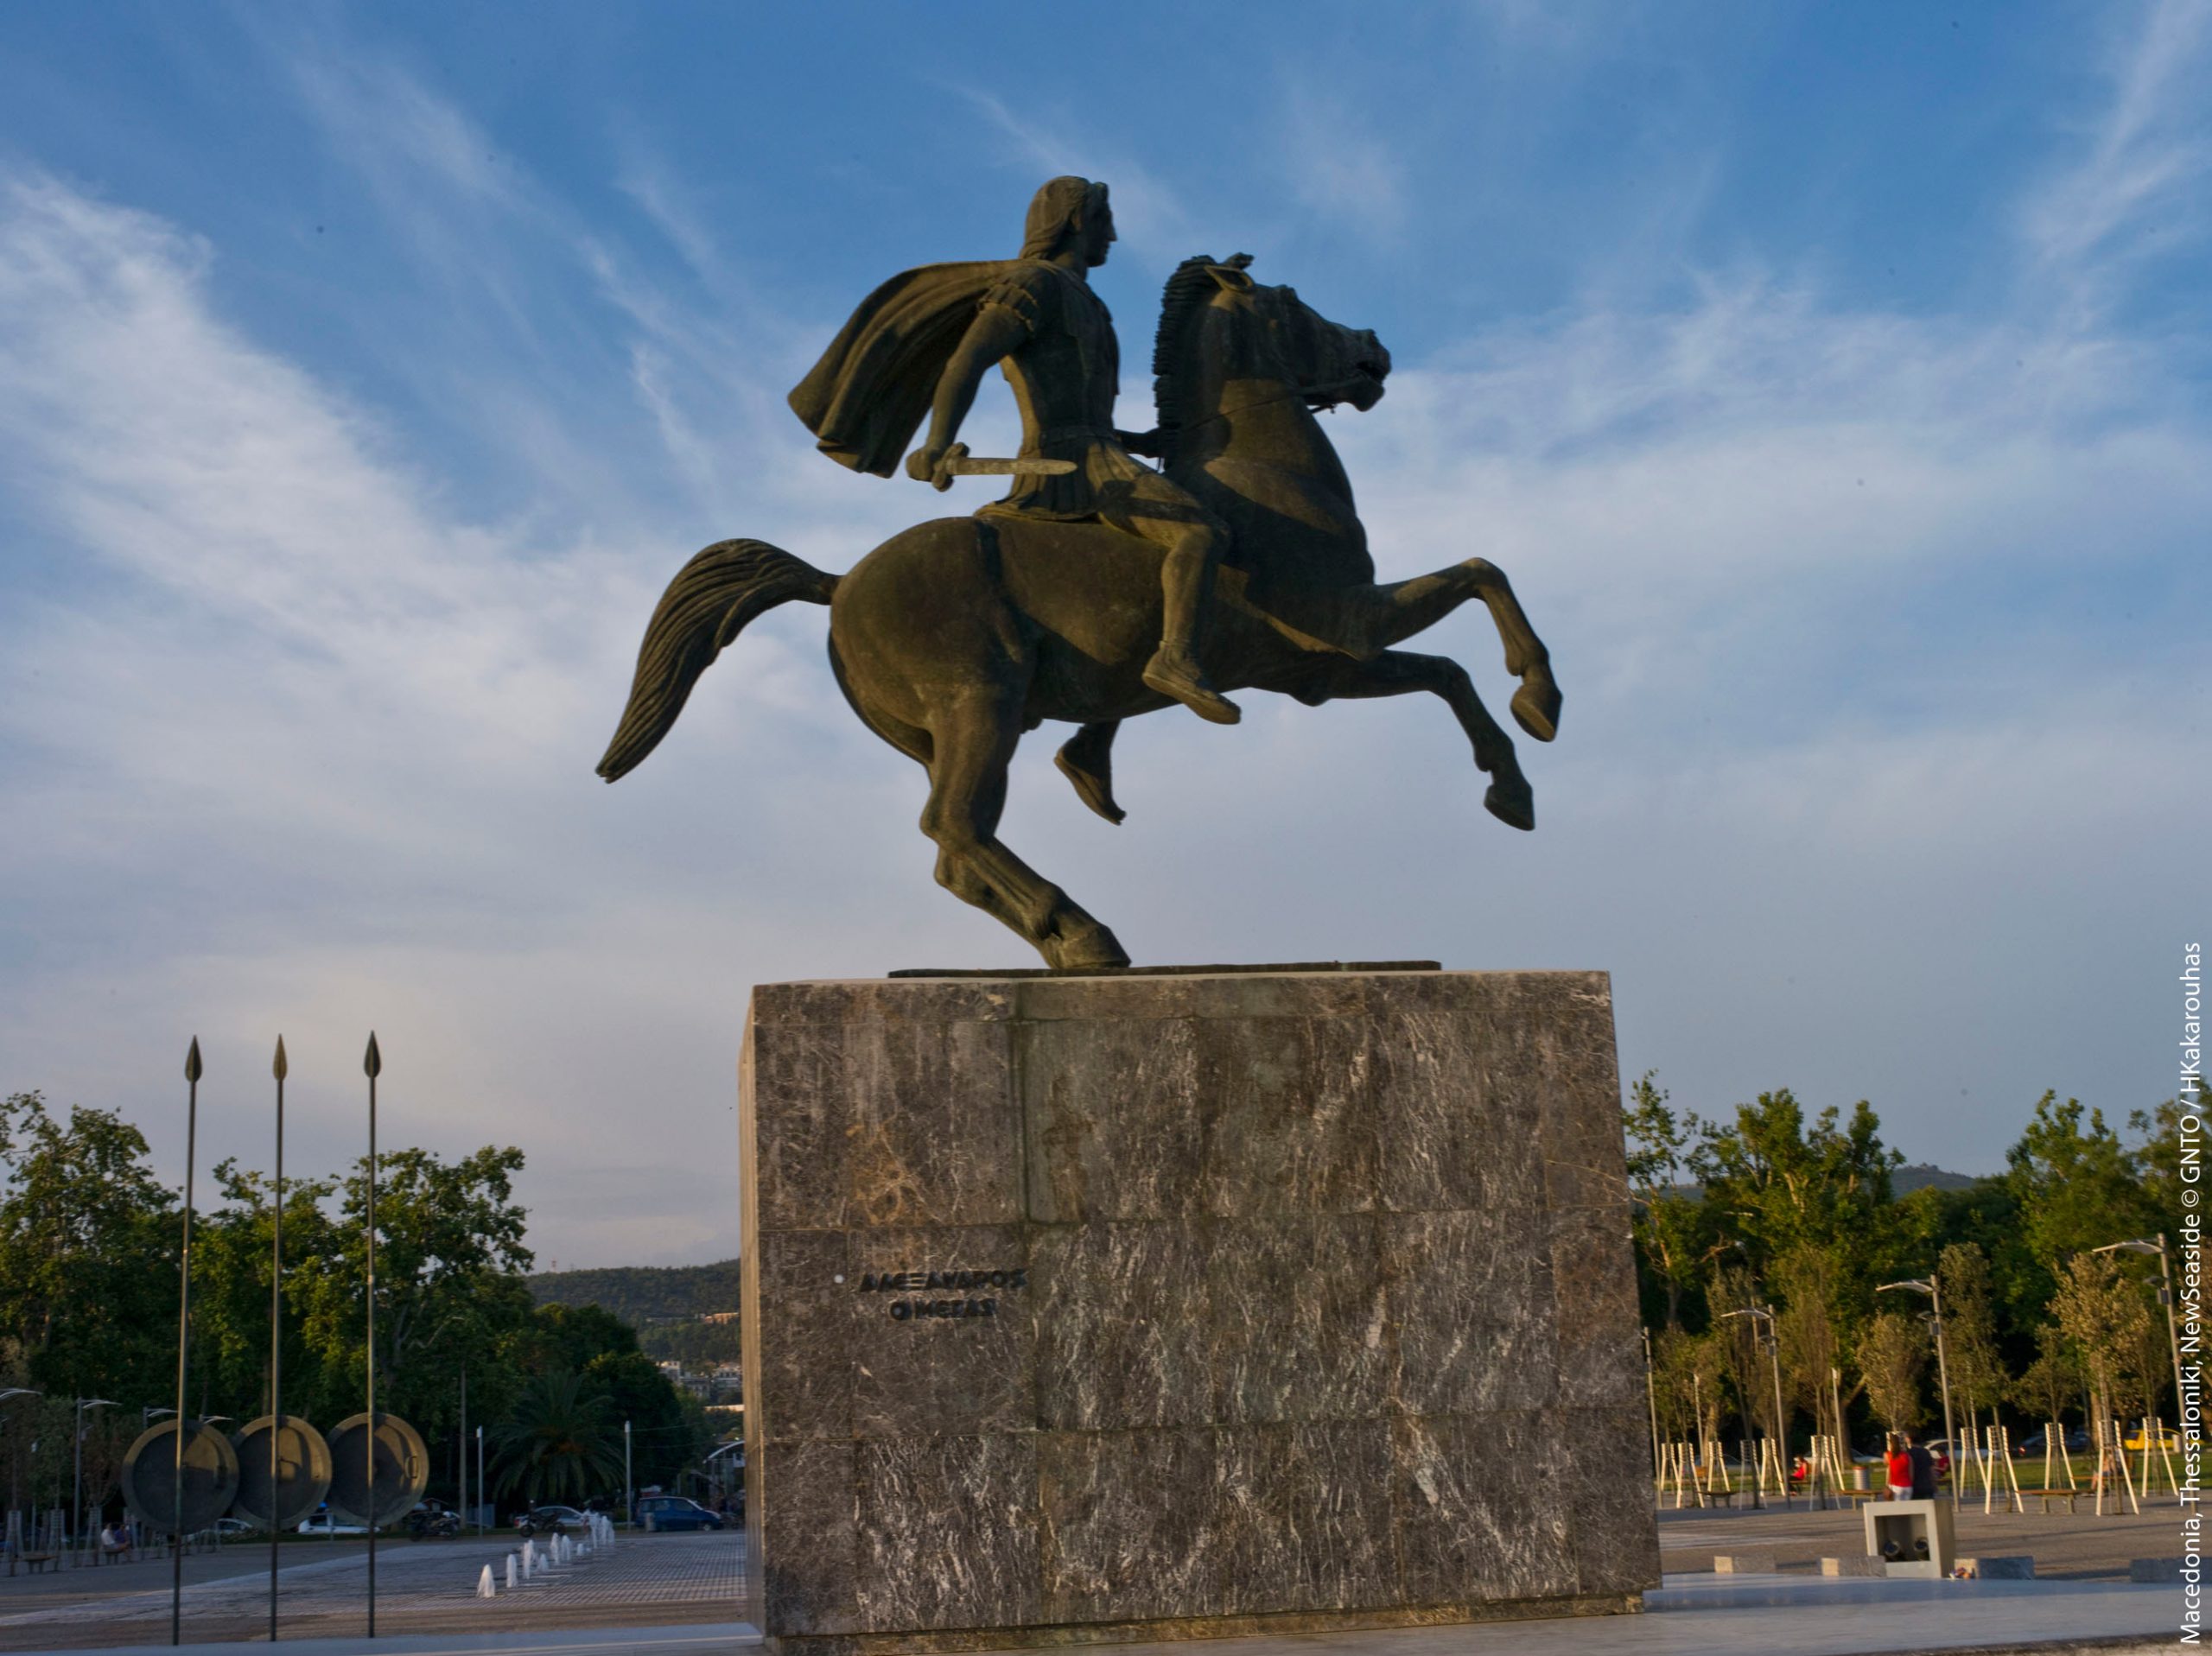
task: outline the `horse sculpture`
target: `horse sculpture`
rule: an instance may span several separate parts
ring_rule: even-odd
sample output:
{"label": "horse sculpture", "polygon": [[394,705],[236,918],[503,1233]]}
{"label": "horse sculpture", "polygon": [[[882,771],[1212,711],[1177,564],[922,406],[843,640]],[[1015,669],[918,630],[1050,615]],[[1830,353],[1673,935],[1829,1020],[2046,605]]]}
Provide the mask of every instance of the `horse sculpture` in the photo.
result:
{"label": "horse sculpture", "polygon": [[[1033,521],[995,516],[933,519],[893,536],[840,578],[758,540],[724,541],[704,549],[671,581],[647,626],[626,710],[597,772],[611,783],[636,767],[672,726],[700,673],[760,613],[792,600],[830,606],[830,663],[846,700],[871,730],[927,768],[931,785],[920,828],[938,847],[937,879],[1023,936],[1055,969],[1126,967],[1129,960],[1111,931],[997,839],[1012,757],[1022,734],[1050,719],[1079,726],[1056,759],[1087,805],[1116,823],[1109,749],[1121,720],[1173,705],[1142,682],[1141,670],[1161,632],[1160,549],[1103,523]],[[1390,358],[1374,334],[1326,320],[1286,288],[1255,282],[1243,257],[1185,260],[1167,282],[1156,349],[1157,450],[1168,473],[1231,530],[1203,658],[1214,685],[1282,692],[1305,703],[1431,691],[1452,708],[1489,782],[1484,805],[1511,827],[1533,828],[1533,799],[1510,736],[1488,713],[1458,662],[1393,647],[1478,597],[1489,607],[1518,686],[1510,707],[1521,728],[1541,741],[1554,738],[1561,702],[1546,651],[1499,569],[1478,557],[1408,581],[1378,585],[1347,476],[1314,411],[1344,402],[1364,412],[1381,398]]]}

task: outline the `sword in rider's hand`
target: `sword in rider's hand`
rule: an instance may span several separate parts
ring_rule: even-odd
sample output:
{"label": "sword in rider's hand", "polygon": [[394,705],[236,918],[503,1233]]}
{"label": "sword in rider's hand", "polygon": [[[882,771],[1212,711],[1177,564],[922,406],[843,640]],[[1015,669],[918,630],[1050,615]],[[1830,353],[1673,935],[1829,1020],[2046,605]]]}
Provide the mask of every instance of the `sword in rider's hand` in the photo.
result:
{"label": "sword in rider's hand", "polygon": [[960,476],[997,475],[1061,475],[1073,473],[1077,468],[1075,461],[1041,458],[991,458],[970,456],[965,443],[956,443],[948,447],[934,470],[931,481],[940,492],[949,487],[951,479]]}

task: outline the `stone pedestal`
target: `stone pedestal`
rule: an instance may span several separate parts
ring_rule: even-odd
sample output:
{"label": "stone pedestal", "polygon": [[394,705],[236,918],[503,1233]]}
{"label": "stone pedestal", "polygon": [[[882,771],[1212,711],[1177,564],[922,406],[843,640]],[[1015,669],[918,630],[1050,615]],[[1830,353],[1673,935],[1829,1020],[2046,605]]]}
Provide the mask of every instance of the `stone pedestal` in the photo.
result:
{"label": "stone pedestal", "polygon": [[923,979],[764,985],[753,993],[741,1072],[745,1369],[752,1613],[771,1641],[797,1653],[893,1653],[1628,1610],[1658,1577],[1609,985],[1599,973],[1261,972]]}

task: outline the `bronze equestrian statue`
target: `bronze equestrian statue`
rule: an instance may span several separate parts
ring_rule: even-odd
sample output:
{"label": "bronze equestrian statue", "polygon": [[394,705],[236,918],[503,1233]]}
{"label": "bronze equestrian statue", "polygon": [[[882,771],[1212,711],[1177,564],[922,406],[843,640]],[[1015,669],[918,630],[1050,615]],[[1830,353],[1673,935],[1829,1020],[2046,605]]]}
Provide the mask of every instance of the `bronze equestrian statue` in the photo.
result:
{"label": "bronze equestrian statue", "polygon": [[[1109,750],[1121,720],[1179,703],[1218,723],[1239,717],[1221,688],[1275,690],[1307,703],[1429,690],[1447,701],[1471,740],[1490,812],[1516,828],[1533,828],[1533,799],[1512,746],[1456,661],[1392,648],[1473,598],[1486,603],[1519,683],[1510,707],[1523,731],[1552,740],[1561,706],[1547,653],[1498,568],[1478,557],[1409,581],[1377,585],[1347,477],[1314,412],[1344,403],[1363,412],[1381,399],[1390,358],[1375,335],[1326,320],[1287,289],[1254,282],[1247,257],[1187,259],[1167,281],[1154,356],[1157,428],[1141,436],[1112,427],[1118,359],[1110,319],[1086,281],[1115,238],[1105,187],[1063,177],[1037,192],[1019,259],[925,266],[893,278],[869,296],[790,400],[827,455],[852,468],[888,477],[926,416],[930,432],[905,469],[940,488],[968,472],[1012,474],[1010,494],[969,517],[932,519],[893,536],[840,578],[757,540],[722,541],[702,550],[671,581],[647,627],[628,704],[598,773],[612,783],[635,767],[671,727],[697,677],[755,616],[791,600],[830,605],[830,663],[848,702],[872,730],[927,768],[931,787],[920,826],[938,847],[938,882],[1016,930],[1060,969],[1128,965],[1114,934],[995,838],[1020,736],[1049,719],[1078,726],[1056,760],[1087,805],[1116,823]],[[1022,415],[1021,453],[1009,460],[971,460],[955,439],[985,371],[1001,364]]]}

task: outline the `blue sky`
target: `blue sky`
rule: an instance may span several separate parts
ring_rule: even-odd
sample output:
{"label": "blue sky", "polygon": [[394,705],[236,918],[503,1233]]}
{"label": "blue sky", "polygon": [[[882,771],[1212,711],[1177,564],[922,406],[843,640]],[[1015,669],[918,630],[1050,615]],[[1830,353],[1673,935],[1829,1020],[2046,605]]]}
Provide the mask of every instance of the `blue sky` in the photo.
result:
{"label": "blue sky", "polygon": [[[1550,641],[1569,700],[1557,746],[1523,745],[1541,828],[1523,838],[1491,822],[1447,714],[1414,700],[1307,709],[1255,696],[1235,733],[1162,715],[1124,735],[1119,831],[1065,798],[1042,739],[1024,750],[1005,835],[1153,961],[1434,956],[1456,968],[1602,967],[1614,971],[1624,1061],[1707,1114],[1780,1084],[1817,1105],[1871,1097],[1907,1154],[1987,1171],[2045,1086],[2124,1112],[2171,1094],[2171,969],[2202,920],[2203,555],[2212,511],[2211,5],[1522,3],[1090,9],[671,5],[10,8],[0,14],[0,1084],[125,1109],[176,1167],[183,1041],[202,1036],[213,1152],[262,1157],[269,1044],[287,1034],[303,1165],[353,1153],[360,1039],[380,1030],[392,1135],[453,1149],[522,1142],[540,1257],[573,1265],[721,1257],[734,1247],[733,1061],[750,983],[916,965],[1025,964],[1018,944],[930,883],[919,773],[850,720],[822,665],[819,611],[777,613],[716,665],[662,752],[613,790],[592,777],[652,599],[691,549],[732,534],[769,538],[835,570],[941,502],[819,460],[781,397],[868,287],[912,263],[1011,253],[1034,184],[1071,170],[1112,184],[1123,239],[1098,282],[1141,365],[1160,280],[1182,256],[1243,251],[1328,314],[1381,333],[1399,366],[1381,406],[1335,425],[1386,577],[1491,555]],[[1499,705],[1511,687],[1479,609],[1427,634]],[[973,428],[979,453],[1012,431],[996,390]],[[1148,385],[1130,369],[1122,423],[1147,423]]]}

